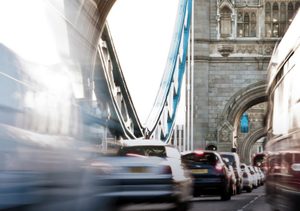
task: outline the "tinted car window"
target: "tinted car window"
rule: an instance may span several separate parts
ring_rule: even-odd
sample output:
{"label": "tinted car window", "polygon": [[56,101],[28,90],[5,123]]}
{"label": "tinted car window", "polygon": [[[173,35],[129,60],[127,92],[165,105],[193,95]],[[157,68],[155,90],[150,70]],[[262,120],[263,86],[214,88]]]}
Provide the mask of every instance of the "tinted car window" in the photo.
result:
{"label": "tinted car window", "polygon": [[229,160],[229,164],[234,167],[236,167],[236,163],[234,159],[234,156],[231,155],[221,154],[221,157],[226,158]]}
{"label": "tinted car window", "polygon": [[183,156],[182,159],[186,161],[195,162],[204,164],[215,165],[218,160],[217,156],[213,153],[206,153],[200,154],[192,153]]}
{"label": "tinted car window", "polygon": [[125,156],[129,154],[135,154],[145,156],[153,156],[162,157],[166,157],[166,151],[164,146],[127,146],[123,147],[121,147],[118,153],[118,155],[123,156]]}

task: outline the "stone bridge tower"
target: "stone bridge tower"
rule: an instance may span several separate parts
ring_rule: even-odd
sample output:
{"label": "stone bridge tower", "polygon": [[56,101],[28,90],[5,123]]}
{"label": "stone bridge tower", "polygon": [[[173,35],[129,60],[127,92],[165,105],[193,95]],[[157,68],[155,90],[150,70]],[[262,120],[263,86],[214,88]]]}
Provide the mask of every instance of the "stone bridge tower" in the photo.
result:
{"label": "stone bridge tower", "polygon": [[[265,92],[266,88],[267,74],[266,70],[276,42],[280,40],[298,8],[300,1],[276,0],[194,0],[194,79],[193,83],[194,93],[193,97],[194,101],[193,114],[194,130],[194,148],[205,148],[210,145],[218,147],[218,151],[227,151],[236,150],[241,156],[243,162],[249,162],[252,151],[251,146],[264,137],[265,133],[263,121],[265,117],[267,96]],[[240,127],[240,122],[243,117],[247,126]]]}

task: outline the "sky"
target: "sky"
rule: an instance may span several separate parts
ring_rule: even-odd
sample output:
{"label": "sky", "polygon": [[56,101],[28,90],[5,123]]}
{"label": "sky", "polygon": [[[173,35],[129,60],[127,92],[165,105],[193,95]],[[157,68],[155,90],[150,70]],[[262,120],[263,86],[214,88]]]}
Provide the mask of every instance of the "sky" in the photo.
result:
{"label": "sky", "polygon": [[[142,123],[145,122],[154,103],[159,87],[166,63],[169,50],[173,34],[179,0],[117,0],[110,12],[107,19],[113,40],[118,56],[124,76],[136,110]],[[181,97],[179,112],[176,117],[176,123],[180,124],[184,124],[184,97]]]}

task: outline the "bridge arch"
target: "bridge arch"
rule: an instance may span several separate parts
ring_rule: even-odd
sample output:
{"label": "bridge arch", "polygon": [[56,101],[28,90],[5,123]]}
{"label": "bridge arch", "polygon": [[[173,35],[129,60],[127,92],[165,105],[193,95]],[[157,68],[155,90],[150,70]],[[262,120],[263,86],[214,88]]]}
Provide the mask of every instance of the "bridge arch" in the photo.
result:
{"label": "bridge arch", "polygon": [[98,23],[101,30],[99,31],[101,32],[103,31],[104,25],[106,21],[107,16],[113,6],[116,1],[117,0],[102,1],[104,0],[96,0],[97,7],[99,11],[99,23]]}
{"label": "bridge arch", "polygon": [[223,145],[222,149],[227,149],[228,152],[232,149],[237,150],[241,157],[247,161],[249,156],[249,152],[246,150],[250,151],[249,147],[255,143],[258,139],[265,135],[262,127],[258,130],[252,131],[242,142],[241,146],[238,146],[238,128],[240,119],[243,113],[253,106],[267,101],[267,95],[266,91],[267,85],[266,81],[259,81],[248,86],[240,90],[231,97],[225,106],[223,111],[221,115],[221,120],[217,132],[217,137],[219,145]]}
{"label": "bridge arch", "polygon": [[261,138],[266,136],[266,130],[263,128],[259,128],[246,136],[242,142],[240,148],[239,146],[239,151],[241,162],[243,162],[249,164],[251,163],[251,157],[250,150],[251,148],[256,142],[258,140]]}

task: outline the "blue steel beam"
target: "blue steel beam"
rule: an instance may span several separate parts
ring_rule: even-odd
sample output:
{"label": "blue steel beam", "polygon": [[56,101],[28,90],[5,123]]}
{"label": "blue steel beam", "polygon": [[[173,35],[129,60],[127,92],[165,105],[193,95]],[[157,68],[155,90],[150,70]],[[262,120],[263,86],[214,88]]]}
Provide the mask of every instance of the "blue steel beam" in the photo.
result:
{"label": "blue steel beam", "polygon": [[[155,134],[159,128],[163,123],[164,112],[166,112],[165,106],[172,106],[171,113],[168,116],[167,127],[162,136],[160,132],[158,132],[159,136],[163,141],[168,142],[170,139],[175,122],[176,113],[177,111],[180,99],[180,93],[182,85],[183,76],[186,68],[186,60],[188,48],[191,17],[192,7],[192,0],[180,0],[179,5],[176,21],[175,31],[173,37],[173,41],[169,53],[167,62],[164,73],[157,96],[154,105],[146,122],[146,128],[148,131],[148,138],[154,138]],[[174,95],[172,96],[173,100],[173,105],[167,105],[167,99],[171,93],[170,91],[172,87],[172,82],[177,83],[178,85],[178,89]],[[176,72],[178,67],[178,77],[175,76]],[[180,49],[182,46],[182,54],[180,54]]]}

